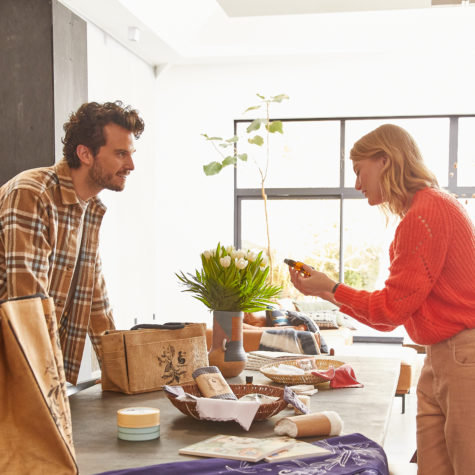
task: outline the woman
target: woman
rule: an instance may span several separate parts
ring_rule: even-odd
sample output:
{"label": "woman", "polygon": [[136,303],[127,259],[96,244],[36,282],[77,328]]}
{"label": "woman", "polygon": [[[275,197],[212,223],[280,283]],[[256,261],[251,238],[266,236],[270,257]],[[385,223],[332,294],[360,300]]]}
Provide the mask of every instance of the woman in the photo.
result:
{"label": "woman", "polygon": [[455,198],[439,189],[436,178],[425,166],[415,141],[403,128],[387,123],[356,141],[350,153],[356,178],[355,188],[363,192],[371,206],[378,205],[401,219],[390,247],[390,273],[383,289],[371,292],[354,289],[344,284],[335,282],[324,274],[304,265],[307,276],[290,268],[292,282],[302,294],[318,296],[339,305],[341,311],[376,329],[390,331],[403,324],[412,340],[427,347],[427,354],[418,384],[417,441],[419,474],[442,475],[475,473],[475,454],[473,438],[475,427],[475,233],[474,226],[463,207]]}

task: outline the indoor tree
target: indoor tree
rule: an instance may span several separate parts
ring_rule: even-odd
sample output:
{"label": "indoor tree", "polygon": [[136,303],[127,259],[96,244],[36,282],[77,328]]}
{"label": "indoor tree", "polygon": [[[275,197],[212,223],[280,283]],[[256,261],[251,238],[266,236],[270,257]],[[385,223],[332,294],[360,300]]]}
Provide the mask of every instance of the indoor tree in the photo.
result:
{"label": "indoor tree", "polygon": [[246,129],[245,137],[239,137],[236,135],[227,139],[206,134],[202,134],[205,139],[210,142],[221,157],[221,161],[213,161],[203,166],[204,173],[208,176],[217,174],[225,167],[230,165],[237,166],[237,160],[248,162],[248,153],[237,154],[237,144],[239,140],[246,139],[249,144],[259,147],[265,146],[265,158],[264,163],[260,163],[255,159],[251,158],[257,169],[259,174],[261,189],[261,195],[263,200],[265,217],[267,244],[267,251],[270,270],[269,275],[272,282],[273,268],[269,227],[269,220],[267,204],[267,196],[265,188],[265,184],[269,169],[270,163],[270,134],[278,133],[283,134],[283,125],[281,121],[270,119],[270,112],[271,104],[278,103],[290,98],[285,94],[281,94],[274,96],[266,97],[260,94],[256,94],[260,101],[257,105],[250,106],[244,111],[246,113],[259,110],[264,112],[264,117],[260,118],[255,118]]}

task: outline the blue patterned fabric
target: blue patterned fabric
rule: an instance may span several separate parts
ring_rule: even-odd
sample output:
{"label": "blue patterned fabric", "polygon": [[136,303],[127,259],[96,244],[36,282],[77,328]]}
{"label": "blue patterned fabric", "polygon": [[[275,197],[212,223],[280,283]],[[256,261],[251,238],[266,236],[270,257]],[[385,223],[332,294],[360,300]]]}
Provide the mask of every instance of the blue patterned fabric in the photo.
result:
{"label": "blue patterned fabric", "polygon": [[102,475],[191,475],[280,475],[321,475],[325,474],[340,475],[389,475],[387,458],[383,448],[373,441],[358,433],[336,437],[314,442],[314,444],[330,450],[330,454],[309,457],[286,461],[269,463],[263,462],[254,463],[235,460],[212,458],[208,458],[169,463],[144,467],[105,472]]}
{"label": "blue patterned fabric", "polygon": [[270,329],[264,330],[261,339],[258,350],[261,351],[280,351],[310,355],[316,355],[320,353],[320,350],[317,342],[312,332],[296,330],[292,328],[286,328],[284,329]]}

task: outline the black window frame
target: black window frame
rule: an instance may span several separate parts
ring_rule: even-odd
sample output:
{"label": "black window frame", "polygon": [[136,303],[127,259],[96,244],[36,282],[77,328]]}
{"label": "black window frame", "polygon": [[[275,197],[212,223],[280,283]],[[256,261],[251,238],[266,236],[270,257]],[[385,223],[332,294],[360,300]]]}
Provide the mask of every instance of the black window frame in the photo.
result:
{"label": "black window frame", "polygon": [[[340,203],[340,212],[339,221],[340,225],[339,240],[340,253],[339,258],[339,278],[342,283],[344,275],[343,263],[344,235],[343,231],[344,227],[344,203],[346,199],[365,199],[363,195],[352,187],[344,186],[345,170],[345,144],[346,123],[350,121],[377,120],[383,120],[387,121],[405,119],[449,119],[449,152],[447,173],[448,177],[448,186],[441,187],[461,198],[475,196],[475,185],[462,187],[457,185],[458,124],[459,118],[475,118],[475,114],[435,114],[433,115],[367,116],[330,117],[286,118],[276,118],[270,120],[279,120],[283,122],[285,131],[285,122],[304,122],[335,121],[340,123],[339,187],[291,188],[283,188],[265,187],[268,200],[332,199],[338,199]],[[237,188],[237,166],[234,171],[234,246],[240,249],[242,241],[241,233],[242,211],[242,202],[246,200],[262,200],[261,188]],[[235,119],[234,124],[234,135],[237,134],[238,123],[251,123],[253,119]]]}

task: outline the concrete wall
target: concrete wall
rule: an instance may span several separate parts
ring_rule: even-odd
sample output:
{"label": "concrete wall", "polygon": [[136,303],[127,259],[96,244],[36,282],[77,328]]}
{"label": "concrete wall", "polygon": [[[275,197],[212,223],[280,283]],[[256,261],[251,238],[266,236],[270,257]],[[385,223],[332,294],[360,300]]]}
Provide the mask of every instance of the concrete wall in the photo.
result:
{"label": "concrete wall", "polygon": [[53,164],[61,156],[60,133],[69,113],[87,99],[86,40],[86,23],[57,2],[49,0],[1,0],[0,5],[0,75],[0,101],[1,121],[0,134],[1,152],[0,185],[24,169]]}

